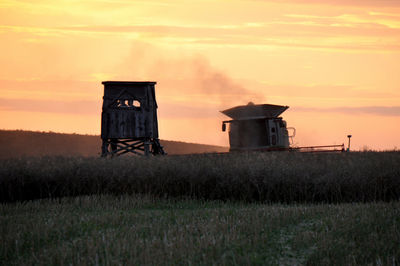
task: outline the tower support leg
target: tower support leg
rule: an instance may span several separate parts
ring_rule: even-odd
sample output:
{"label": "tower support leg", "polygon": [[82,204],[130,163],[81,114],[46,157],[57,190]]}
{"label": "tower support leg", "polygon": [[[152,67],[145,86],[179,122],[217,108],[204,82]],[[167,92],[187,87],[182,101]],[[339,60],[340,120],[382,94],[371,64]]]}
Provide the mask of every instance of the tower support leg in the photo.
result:
{"label": "tower support leg", "polygon": [[151,142],[149,140],[145,140],[144,143],[144,154],[146,157],[149,156],[150,152],[150,146]]}
{"label": "tower support leg", "polygon": [[106,157],[108,154],[108,148],[109,144],[107,140],[108,139],[102,139],[101,155],[101,157]]}

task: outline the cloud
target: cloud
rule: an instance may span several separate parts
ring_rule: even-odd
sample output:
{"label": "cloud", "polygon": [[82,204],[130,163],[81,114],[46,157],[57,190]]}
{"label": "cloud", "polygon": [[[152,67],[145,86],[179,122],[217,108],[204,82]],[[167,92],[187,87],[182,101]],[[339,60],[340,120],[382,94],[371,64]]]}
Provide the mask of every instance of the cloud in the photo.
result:
{"label": "cloud", "polygon": [[[62,114],[87,115],[98,115],[100,119],[101,107],[102,101],[78,100],[72,101],[28,99],[22,98],[0,98],[0,111],[11,111],[36,112]],[[214,118],[218,116],[219,112],[218,108],[209,104],[201,105],[197,105],[172,102],[166,102],[158,106],[159,108],[158,113],[161,119],[193,119]]]}
{"label": "cloud", "polygon": [[400,116],[400,106],[365,106],[363,107],[343,107],[325,108],[303,107],[295,107],[291,108],[295,111],[304,112],[313,112],[317,113],[324,112],[341,113],[346,114],[364,114],[384,116]]}
{"label": "cloud", "polygon": [[389,99],[400,98],[400,93],[395,90],[390,91],[382,89],[378,91],[374,90],[374,91],[362,89],[359,89],[357,85],[347,84],[326,84],[304,85],[282,84],[275,84],[253,80],[239,80],[240,82],[248,84],[248,86],[254,88],[258,91],[263,91],[270,96],[274,96],[285,97],[289,99],[293,98],[330,99],[349,99],[353,100],[368,99],[380,99],[385,100]]}
{"label": "cloud", "polygon": [[50,100],[27,99],[21,98],[16,98],[12,99],[8,98],[0,98],[0,110],[7,111],[21,111],[34,112],[57,113],[71,114],[82,115],[100,115],[101,111],[101,102],[91,101],[82,101],[78,100],[74,101]]}
{"label": "cloud", "polygon": [[[359,16],[348,14],[337,16],[325,17],[309,15],[288,14],[278,20],[268,20],[254,26],[250,23],[246,24],[213,26],[169,25],[156,25],[92,26],[73,26],[56,29],[63,32],[88,32],[102,34],[124,34],[128,35],[137,34],[144,38],[151,39],[158,39],[164,42],[187,44],[251,46],[273,46],[336,49],[353,50],[399,50],[398,39],[400,32],[400,20],[396,18],[385,19],[370,15]],[[380,38],[379,43],[374,40]]]}
{"label": "cloud", "polygon": [[[397,0],[272,0],[268,0],[268,2],[290,3],[307,4],[329,5],[346,6],[358,6],[365,7],[363,6],[374,7],[400,7],[400,2]],[[266,1],[264,0],[254,0],[257,1]]]}
{"label": "cloud", "polygon": [[18,26],[5,24],[0,27],[0,31],[13,33],[24,39],[31,40],[41,37],[70,36],[74,38],[81,36],[96,36],[102,38],[109,34],[117,38],[125,38],[155,41],[161,44],[184,45],[223,45],[248,47],[255,46],[283,47],[304,48],[310,49],[345,50],[356,51],[361,50],[400,51],[399,41],[400,31],[400,17],[390,13],[375,12],[337,13],[333,15],[318,15],[299,12],[287,14],[282,13],[274,18],[257,18],[257,22],[250,21],[227,25],[223,23],[210,24],[204,23],[193,24],[169,23],[165,24],[158,22],[152,24],[146,23],[131,23],[120,25],[116,24],[102,25],[75,25],[51,27]]}

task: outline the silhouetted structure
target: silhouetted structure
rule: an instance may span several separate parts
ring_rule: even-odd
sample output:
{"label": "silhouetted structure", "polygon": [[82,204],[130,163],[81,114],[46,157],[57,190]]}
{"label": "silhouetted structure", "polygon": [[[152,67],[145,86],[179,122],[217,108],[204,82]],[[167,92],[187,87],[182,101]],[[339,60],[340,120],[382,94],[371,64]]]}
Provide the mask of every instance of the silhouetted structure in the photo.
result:
{"label": "silhouetted structure", "polygon": [[110,156],[132,153],[141,155],[158,154],[164,154],[163,148],[160,144],[158,137],[157,106],[155,95],[155,82],[106,81],[101,83],[104,85],[104,92],[102,112],[101,134],[102,142],[102,156],[112,155]]}
{"label": "silhouetted structure", "polygon": [[240,106],[221,111],[224,114],[232,118],[234,120],[223,121],[222,130],[225,131],[226,127],[226,123],[230,125],[229,131],[230,151],[255,150],[284,150],[289,149],[289,137],[286,122],[279,115],[289,108],[288,106],[284,106],[268,104],[254,105],[251,101],[248,105]]}

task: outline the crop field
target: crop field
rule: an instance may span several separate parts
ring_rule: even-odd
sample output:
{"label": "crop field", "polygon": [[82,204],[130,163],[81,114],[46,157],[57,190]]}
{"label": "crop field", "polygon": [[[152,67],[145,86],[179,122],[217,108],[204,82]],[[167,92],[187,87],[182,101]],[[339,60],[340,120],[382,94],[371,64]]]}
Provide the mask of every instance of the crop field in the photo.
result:
{"label": "crop field", "polygon": [[152,157],[148,158],[125,157],[109,159],[99,158],[50,156],[0,160],[0,265],[233,265],[237,264],[274,265],[399,265],[400,258],[400,152],[364,152],[324,154],[273,152],[267,153],[214,154]]}
{"label": "crop field", "polygon": [[291,203],[298,202],[321,203],[362,202],[399,200],[400,196],[400,152],[372,152],[321,154],[278,152],[264,153],[214,154],[171,156],[165,156],[150,158],[124,157],[112,159],[75,157],[43,157],[0,160],[0,201],[7,202],[19,200],[100,194],[148,194],[159,197],[179,197],[207,200],[227,200]]}

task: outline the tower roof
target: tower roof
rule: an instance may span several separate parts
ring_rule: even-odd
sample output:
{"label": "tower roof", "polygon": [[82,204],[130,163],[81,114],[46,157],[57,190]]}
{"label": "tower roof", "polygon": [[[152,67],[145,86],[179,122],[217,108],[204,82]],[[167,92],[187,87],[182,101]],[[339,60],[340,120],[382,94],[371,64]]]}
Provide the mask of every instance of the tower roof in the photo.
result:
{"label": "tower roof", "polygon": [[105,85],[145,85],[149,84],[153,85],[157,83],[158,82],[150,81],[103,81],[102,84]]}

